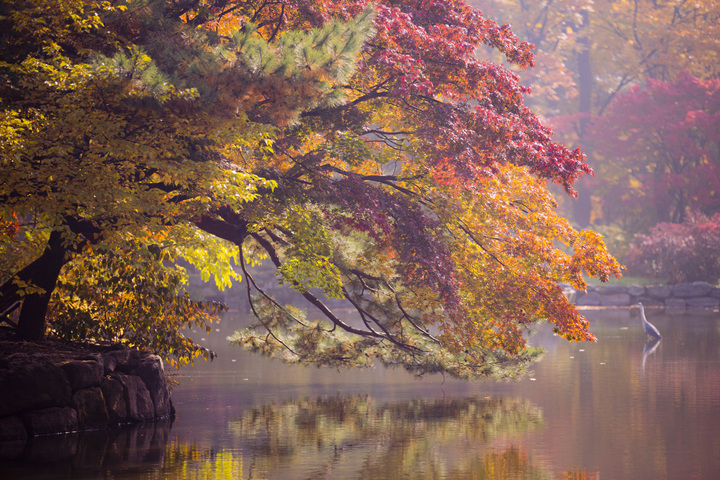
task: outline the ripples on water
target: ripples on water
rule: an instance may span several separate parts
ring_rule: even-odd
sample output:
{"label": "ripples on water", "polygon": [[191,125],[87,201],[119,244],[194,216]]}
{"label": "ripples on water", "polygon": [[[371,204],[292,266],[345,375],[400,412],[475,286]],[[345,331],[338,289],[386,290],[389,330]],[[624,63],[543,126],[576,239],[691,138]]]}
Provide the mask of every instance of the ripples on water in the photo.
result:
{"label": "ripples on water", "polygon": [[667,315],[648,309],[647,316],[664,334],[659,344],[647,344],[639,321],[625,309],[586,312],[598,340],[596,344],[568,343],[543,330],[533,339],[548,350],[530,378],[510,383],[452,381],[438,376],[416,379],[398,370],[341,371],[287,366],[240,352],[222,341],[237,325],[237,320],[227,319],[212,340],[220,353],[218,360],[183,371],[173,395],[178,414],[176,420],[109,431],[40,438],[25,446],[4,446],[0,468],[1,478],[34,479],[104,478],[121,479],[443,479],[720,479],[720,323],[717,313]]}

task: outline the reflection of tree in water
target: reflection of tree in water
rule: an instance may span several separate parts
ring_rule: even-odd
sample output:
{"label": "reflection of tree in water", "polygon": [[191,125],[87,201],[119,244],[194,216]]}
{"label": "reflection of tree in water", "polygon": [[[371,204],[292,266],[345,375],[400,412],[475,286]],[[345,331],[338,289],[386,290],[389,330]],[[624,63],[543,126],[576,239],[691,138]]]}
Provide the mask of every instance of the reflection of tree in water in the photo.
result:
{"label": "reflection of tree in water", "polygon": [[[131,478],[141,480],[177,479],[258,480],[269,478],[296,479],[366,478],[399,480],[404,478],[489,479],[551,479],[551,473],[543,466],[535,464],[526,450],[517,445],[516,435],[542,426],[542,416],[539,408],[522,399],[475,399],[419,400],[390,404],[377,404],[371,398],[356,396],[344,398],[317,398],[253,407],[228,426],[239,442],[234,448],[216,448],[198,445],[170,435],[171,421],[142,424],[126,428],[37,438],[14,458],[5,451],[7,461],[0,460],[1,478],[84,479],[107,478]],[[595,480],[599,477],[593,473],[578,471],[559,473],[556,480]],[[25,462],[36,464],[32,470]]]}
{"label": "reflection of tree in water", "polygon": [[228,449],[215,450],[207,448],[200,448],[193,444],[178,442],[172,442],[167,445],[163,464],[161,469],[142,476],[142,480],[157,480],[164,479],[187,480],[205,480],[209,479],[218,480],[262,480],[266,477],[254,475],[253,470],[244,465],[244,458],[241,452]]}
{"label": "reflection of tree in water", "polygon": [[379,405],[366,396],[346,397],[305,399],[278,404],[274,403],[251,408],[229,426],[233,432],[251,443],[246,451],[264,472],[278,465],[287,465],[304,473],[300,478],[373,478],[505,478],[508,473],[514,478],[550,478],[547,474],[532,465],[526,453],[516,446],[500,451],[492,450],[488,445],[492,440],[537,428],[543,423],[540,409],[523,399],[477,399],[417,400],[401,403]]}
{"label": "reflection of tree in water", "polygon": [[159,472],[167,461],[165,457],[172,424],[171,418],[158,421],[107,429],[67,434],[40,436],[19,443],[11,442],[0,442],[0,478],[4,479],[81,480],[95,480],[101,478],[178,478],[161,476]]}

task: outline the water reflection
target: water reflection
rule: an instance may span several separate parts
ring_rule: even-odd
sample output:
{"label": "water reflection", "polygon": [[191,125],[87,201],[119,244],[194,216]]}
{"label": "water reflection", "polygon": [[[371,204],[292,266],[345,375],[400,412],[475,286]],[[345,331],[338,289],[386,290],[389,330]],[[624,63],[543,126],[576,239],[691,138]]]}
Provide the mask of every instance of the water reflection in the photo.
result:
{"label": "water reflection", "polygon": [[473,398],[455,398],[427,401],[419,399],[407,402],[380,404],[365,396],[316,398],[257,406],[249,409],[239,418],[231,422],[230,429],[238,437],[252,440],[248,454],[262,471],[270,471],[284,465],[297,476],[282,478],[356,478],[360,479],[431,478],[510,478],[548,478],[529,461],[528,453],[515,445],[497,448],[499,439],[542,427],[541,410],[525,400],[506,398],[481,399]]}
{"label": "water reflection", "polygon": [[645,374],[645,366],[647,357],[655,352],[661,342],[661,338],[653,338],[647,340],[643,348],[643,351],[641,367],[641,372]]}
{"label": "water reflection", "polygon": [[10,478],[42,479],[79,478],[196,479],[337,478],[380,479],[411,478],[496,479],[500,478],[547,479],[550,475],[534,463],[528,451],[506,439],[543,427],[542,412],[538,407],[521,398],[454,398],[380,403],[368,396],[318,397],[252,406],[228,423],[229,434],[237,439],[239,447],[214,449],[170,435],[170,421],[112,430],[36,438],[11,459],[0,465]]}
{"label": "water reflection", "polygon": [[71,434],[36,437],[27,442],[0,442],[0,469],[3,478],[22,479],[69,479],[134,478],[155,469],[159,470],[163,462],[172,424],[170,419],[155,422],[130,426],[108,430],[101,430]]}

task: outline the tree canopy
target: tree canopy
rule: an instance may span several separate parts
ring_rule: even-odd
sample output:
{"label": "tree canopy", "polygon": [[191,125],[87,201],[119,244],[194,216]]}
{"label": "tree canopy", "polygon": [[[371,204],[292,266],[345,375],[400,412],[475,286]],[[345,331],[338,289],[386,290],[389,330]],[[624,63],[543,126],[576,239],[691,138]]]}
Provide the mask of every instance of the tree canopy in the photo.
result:
{"label": "tree canopy", "polygon": [[[553,323],[557,333],[571,340],[593,340],[586,321],[560,292],[559,281],[584,288],[584,273],[605,280],[621,271],[595,231],[577,231],[558,215],[546,183],[556,183],[572,196],[574,180],[591,172],[582,153],[552,141],[552,133],[523,102],[528,91],[508,68],[477,56],[479,46],[488,46],[522,69],[533,65],[532,46],[461,1],[266,1],[200,0],[66,1],[6,1],[2,7],[3,42],[0,55],[2,154],[0,189],[2,315],[19,308],[18,329],[24,338],[39,339],[48,331],[67,337],[115,340],[173,355],[182,363],[208,352],[181,333],[187,324],[208,328],[221,306],[191,300],[182,288],[187,274],[177,261],[184,258],[223,288],[238,279],[246,286],[257,323],[233,337],[242,346],[294,362],[335,365],[401,365],[415,373],[446,372],[454,376],[513,375],[537,355],[526,343],[527,328],[538,319]],[[321,315],[320,322],[276,301],[258,285],[247,266],[265,260],[277,266],[277,280],[300,292]],[[328,308],[315,291],[347,300],[359,317],[351,321]]]}

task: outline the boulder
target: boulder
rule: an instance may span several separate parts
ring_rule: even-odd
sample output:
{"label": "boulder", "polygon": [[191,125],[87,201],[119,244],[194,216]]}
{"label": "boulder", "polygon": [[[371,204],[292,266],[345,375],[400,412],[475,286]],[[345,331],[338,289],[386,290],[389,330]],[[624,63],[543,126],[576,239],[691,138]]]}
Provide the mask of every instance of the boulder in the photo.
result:
{"label": "boulder", "polygon": [[712,297],[706,296],[708,297],[698,297],[688,298],[685,300],[688,306],[695,307],[703,307],[707,308],[714,307],[720,305],[720,299]]}
{"label": "boulder", "polygon": [[616,293],[614,294],[604,294],[600,295],[600,305],[605,306],[626,306],[630,304],[630,295],[627,293]]}
{"label": "boulder", "polygon": [[665,300],[665,306],[669,308],[683,308],[686,306],[686,302],[684,299],[678,298],[669,298]]}
{"label": "boulder", "polygon": [[635,297],[640,297],[646,294],[646,289],[644,286],[636,285],[631,285],[627,287],[627,293],[632,296]]}
{"label": "boulder", "polygon": [[143,381],[137,376],[114,372],[110,377],[119,381],[123,387],[128,413],[128,421],[145,421],[154,418],[155,412],[154,406],[148,390]]}
{"label": "boulder", "polygon": [[129,420],[128,415],[128,411],[126,397],[123,384],[115,378],[109,377],[102,377],[100,386],[105,400],[109,423],[113,425],[127,422]]}
{"label": "boulder", "polygon": [[579,306],[599,306],[601,301],[600,294],[595,291],[593,292],[589,292],[577,291],[576,296],[575,304]]}
{"label": "boulder", "polygon": [[133,373],[142,379],[149,393],[153,403],[155,411],[155,417],[165,417],[171,414],[171,409],[170,394],[167,385],[162,359],[156,355],[149,355],[140,363]]}
{"label": "boulder", "polygon": [[670,297],[672,293],[672,288],[664,285],[658,286],[651,286],[647,287],[647,291],[646,294],[650,297],[658,299],[665,299]]}
{"label": "boulder", "polygon": [[77,412],[70,407],[51,407],[23,413],[21,417],[28,433],[31,436],[45,435],[59,433],[73,432],[78,430]]}
{"label": "boulder", "polygon": [[602,295],[607,295],[626,294],[628,287],[621,285],[604,285],[599,287],[599,292]]}
{"label": "boulder", "polygon": [[127,349],[115,350],[107,353],[106,356],[113,358],[108,358],[106,362],[109,364],[115,363],[114,371],[118,371],[124,373],[131,373],[141,362],[147,355],[143,352],[137,350]]}
{"label": "boulder", "polygon": [[636,297],[636,299],[635,303],[640,302],[645,306],[663,306],[665,302],[664,301],[663,299],[653,298],[655,297],[650,297],[645,295],[645,296]]}
{"label": "boulder", "polygon": [[106,427],[109,423],[109,417],[104,396],[100,387],[91,387],[76,391],[73,396],[73,404],[77,413],[78,429],[93,429]]}
{"label": "boulder", "polygon": [[709,295],[711,292],[713,287],[709,283],[700,281],[696,282],[676,284],[672,289],[672,296],[679,298],[686,298],[701,297]]}
{"label": "boulder", "polygon": [[29,437],[22,421],[18,416],[9,416],[7,417],[0,418],[0,442],[11,440],[25,440]]}
{"label": "boulder", "polygon": [[90,387],[99,386],[101,378],[104,372],[103,365],[94,360],[71,360],[60,365],[67,377],[73,391]]}
{"label": "boulder", "polygon": [[16,354],[8,357],[5,367],[0,370],[0,417],[11,415],[29,410],[58,406],[59,407],[71,405],[71,390],[67,377],[61,368],[53,364],[45,357],[38,355]]}
{"label": "boulder", "polygon": [[104,371],[106,375],[115,371],[117,367],[117,356],[110,354],[106,354],[102,356]]}

